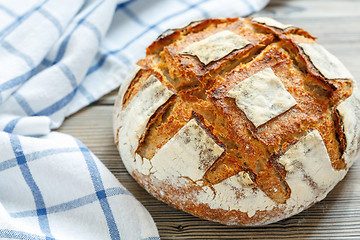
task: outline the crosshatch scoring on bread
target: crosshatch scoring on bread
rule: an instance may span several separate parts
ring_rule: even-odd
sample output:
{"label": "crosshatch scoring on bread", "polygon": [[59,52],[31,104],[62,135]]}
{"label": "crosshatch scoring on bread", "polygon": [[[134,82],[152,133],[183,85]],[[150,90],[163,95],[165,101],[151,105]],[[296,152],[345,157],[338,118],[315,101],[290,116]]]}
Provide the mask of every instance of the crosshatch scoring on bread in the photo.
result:
{"label": "crosshatch scoring on bread", "polygon": [[272,223],[296,214],[323,199],[342,178],[359,155],[360,123],[360,96],[357,85],[350,73],[338,59],[316,43],[315,38],[305,31],[292,25],[286,25],[264,17],[252,19],[211,19],[194,22],[183,28],[171,30],[162,35],[148,47],[146,57],[140,60],[127,81],[121,86],[114,110],[114,135],[122,160],[130,174],[152,195],[172,206],[202,218],[230,225],[259,225]]}

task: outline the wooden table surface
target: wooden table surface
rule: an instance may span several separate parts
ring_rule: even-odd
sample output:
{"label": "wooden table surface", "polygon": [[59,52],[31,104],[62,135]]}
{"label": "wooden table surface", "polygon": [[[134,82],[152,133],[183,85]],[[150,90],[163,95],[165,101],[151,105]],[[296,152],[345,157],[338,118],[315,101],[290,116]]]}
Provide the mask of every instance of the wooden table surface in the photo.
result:
{"label": "wooden table surface", "polygon": [[[137,184],[127,172],[121,161],[117,150],[113,142],[112,129],[112,111],[117,89],[67,119],[59,131],[73,135],[85,143],[111,171],[126,188],[147,208],[157,224],[161,239],[348,239],[360,239],[360,160],[353,165],[345,179],[336,186],[324,200],[305,211],[288,219],[267,226],[247,228],[243,227],[226,226],[201,219],[175,209],[157,200],[151,196]],[[287,24],[293,24],[303,28],[318,38],[318,42],[322,44],[348,67],[356,79],[360,80],[360,0],[274,0],[262,11],[255,15],[269,16]]]}

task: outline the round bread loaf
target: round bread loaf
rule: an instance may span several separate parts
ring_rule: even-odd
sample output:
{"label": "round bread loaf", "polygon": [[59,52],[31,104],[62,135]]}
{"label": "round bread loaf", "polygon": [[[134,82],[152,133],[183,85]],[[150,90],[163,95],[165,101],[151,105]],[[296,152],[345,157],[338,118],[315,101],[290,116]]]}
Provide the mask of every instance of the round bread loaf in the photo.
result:
{"label": "round bread loaf", "polygon": [[170,205],[199,217],[231,225],[259,225],[268,224],[296,214],[323,199],[344,176],[359,154],[360,122],[360,99],[356,84],[352,76],[340,61],[319,45],[309,33],[292,25],[284,25],[272,19],[266,18],[234,19],[212,19],[194,22],[183,28],[167,31],[147,48],[146,57],[140,60],[121,87],[115,106],[113,123],[116,144],[126,168],[136,181],[152,195]]}

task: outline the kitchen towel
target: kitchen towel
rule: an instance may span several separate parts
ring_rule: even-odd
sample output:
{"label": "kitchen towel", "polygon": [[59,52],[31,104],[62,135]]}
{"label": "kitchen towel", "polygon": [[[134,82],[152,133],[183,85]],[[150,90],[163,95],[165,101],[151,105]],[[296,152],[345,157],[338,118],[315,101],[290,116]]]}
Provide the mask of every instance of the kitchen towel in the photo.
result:
{"label": "kitchen towel", "polygon": [[167,29],[179,27],[191,21],[205,18],[232,17],[248,15],[264,7],[269,0],[133,0],[129,1],[103,0],[0,0],[0,239],[159,239],[157,228],[149,213],[118,181],[93,153],[81,142],[74,137],[54,131],[61,125],[65,118],[98,99],[105,94],[119,86],[130,68],[136,61],[145,55],[145,48],[161,33]]}

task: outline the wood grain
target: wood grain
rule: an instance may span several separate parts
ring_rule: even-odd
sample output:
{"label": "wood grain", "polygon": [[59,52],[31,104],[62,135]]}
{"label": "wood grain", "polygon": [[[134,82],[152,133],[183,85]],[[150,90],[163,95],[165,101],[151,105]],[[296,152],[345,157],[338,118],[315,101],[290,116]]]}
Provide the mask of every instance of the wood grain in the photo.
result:
{"label": "wood grain", "polygon": [[[58,131],[70,134],[78,138],[88,146],[130,192],[149,210],[155,221],[162,239],[360,239],[360,160],[354,164],[345,179],[338,184],[324,200],[301,213],[285,220],[267,226],[247,228],[243,227],[226,226],[203,220],[168,206],[152,197],[137,184],[127,172],[119,157],[117,149],[113,143],[112,128],[112,116],[113,104],[118,90],[114,90],[96,102],[80,111],[67,119]],[[354,0],[337,1],[333,0],[314,0],[310,1],[300,0],[293,1],[281,0],[270,1],[269,6],[257,15],[273,17],[286,24],[290,23],[302,27],[317,37],[319,42],[340,59],[349,69],[356,79],[360,80],[359,56],[360,52],[360,1]]]}

